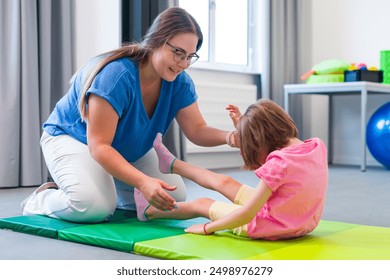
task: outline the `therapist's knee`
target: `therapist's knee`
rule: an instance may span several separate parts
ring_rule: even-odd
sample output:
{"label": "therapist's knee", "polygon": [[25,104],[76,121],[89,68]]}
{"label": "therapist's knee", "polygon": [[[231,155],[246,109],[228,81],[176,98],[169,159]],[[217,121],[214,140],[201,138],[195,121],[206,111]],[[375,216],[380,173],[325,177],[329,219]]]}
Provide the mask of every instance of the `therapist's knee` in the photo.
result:
{"label": "therapist's knee", "polygon": [[102,222],[108,219],[114,212],[116,208],[116,199],[110,199],[106,197],[101,197],[91,196],[81,200],[77,200],[71,199],[71,204],[75,215],[74,215],[77,220],[78,218],[80,222],[93,223],[97,223]]}

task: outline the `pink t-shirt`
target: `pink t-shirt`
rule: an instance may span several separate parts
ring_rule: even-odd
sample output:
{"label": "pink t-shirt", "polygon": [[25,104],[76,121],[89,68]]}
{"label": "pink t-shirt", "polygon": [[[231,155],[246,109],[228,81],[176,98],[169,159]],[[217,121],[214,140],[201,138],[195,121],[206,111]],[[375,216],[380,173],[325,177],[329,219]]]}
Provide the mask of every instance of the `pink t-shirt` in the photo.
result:
{"label": "pink t-shirt", "polygon": [[290,146],[270,153],[265,163],[254,173],[267,184],[271,188],[273,192],[267,202],[255,217],[248,225],[248,236],[256,239],[258,238],[274,240],[302,236],[314,230],[320,220],[323,211],[328,181],[328,173],[327,150],[325,144],[318,138],[313,138],[305,141],[304,143]]}

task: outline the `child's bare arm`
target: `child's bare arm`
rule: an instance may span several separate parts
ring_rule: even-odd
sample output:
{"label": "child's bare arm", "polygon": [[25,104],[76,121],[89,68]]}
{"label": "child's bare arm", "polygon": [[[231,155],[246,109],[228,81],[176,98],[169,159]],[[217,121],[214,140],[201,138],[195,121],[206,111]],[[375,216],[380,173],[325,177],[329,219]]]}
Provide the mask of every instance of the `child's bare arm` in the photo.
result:
{"label": "child's bare arm", "polygon": [[239,109],[236,105],[230,104],[225,109],[229,111],[229,115],[233,122],[234,127],[236,127],[239,120],[242,115]]}

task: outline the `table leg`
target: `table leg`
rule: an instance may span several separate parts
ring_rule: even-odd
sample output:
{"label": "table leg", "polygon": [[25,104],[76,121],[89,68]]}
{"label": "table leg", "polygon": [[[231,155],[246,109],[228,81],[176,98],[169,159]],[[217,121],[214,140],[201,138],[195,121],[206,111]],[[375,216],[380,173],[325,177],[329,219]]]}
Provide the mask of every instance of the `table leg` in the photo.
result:
{"label": "table leg", "polygon": [[361,171],[364,172],[366,171],[366,128],[367,108],[367,89],[362,89],[361,94],[361,150],[362,158],[361,167]]}
{"label": "table leg", "polygon": [[331,164],[333,163],[333,99],[332,95],[329,95],[328,102],[329,102],[328,109],[329,107],[328,118],[328,163]]}
{"label": "table leg", "polygon": [[284,92],[284,109],[288,114],[289,112],[289,94],[288,90],[285,89]]}

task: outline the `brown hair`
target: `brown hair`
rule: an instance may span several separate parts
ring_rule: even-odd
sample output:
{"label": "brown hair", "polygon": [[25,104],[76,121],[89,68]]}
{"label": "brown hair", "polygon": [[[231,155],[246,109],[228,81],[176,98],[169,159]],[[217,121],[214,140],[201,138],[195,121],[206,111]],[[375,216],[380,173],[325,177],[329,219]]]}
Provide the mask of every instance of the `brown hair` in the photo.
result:
{"label": "brown hair", "polygon": [[101,69],[111,62],[120,58],[127,57],[133,60],[137,60],[141,65],[147,62],[151,52],[163,45],[171,38],[179,34],[186,33],[192,33],[198,36],[196,51],[200,50],[203,40],[203,36],[200,27],[194,18],[185,10],[179,7],[171,7],[160,13],[156,18],[146,34],[139,43],[128,43],[117,49],[107,53],[100,55],[101,61],[89,71],[85,80],[79,99],[79,109],[82,119],[86,120],[86,94],[94,79]]}
{"label": "brown hair", "polygon": [[263,99],[249,106],[245,113],[240,119],[237,126],[238,140],[242,156],[245,164],[245,168],[252,170],[259,168],[265,161],[268,154],[275,150],[285,147],[291,138],[298,137],[298,131],[295,123],[292,119],[281,107],[271,100]]}

